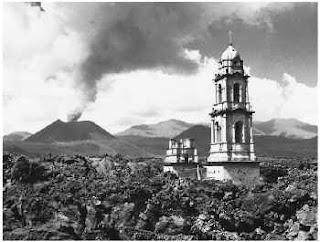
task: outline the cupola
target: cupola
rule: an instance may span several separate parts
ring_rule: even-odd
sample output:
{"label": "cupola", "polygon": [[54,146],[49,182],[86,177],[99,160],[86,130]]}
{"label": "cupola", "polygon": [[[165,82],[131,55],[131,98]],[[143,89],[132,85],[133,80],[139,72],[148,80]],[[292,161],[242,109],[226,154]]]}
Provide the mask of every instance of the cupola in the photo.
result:
{"label": "cupola", "polygon": [[228,46],[222,54],[219,63],[219,71],[218,75],[220,76],[228,74],[241,73],[243,73],[243,61],[240,56],[239,52],[233,47],[232,42],[232,36],[230,31],[229,33],[229,44]]}
{"label": "cupola", "polygon": [[220,60],[223,61],[232,60],[236,58],[236,57],[240,58],[240,56],[237,50],[230,44],[226,49],[221,56]]}

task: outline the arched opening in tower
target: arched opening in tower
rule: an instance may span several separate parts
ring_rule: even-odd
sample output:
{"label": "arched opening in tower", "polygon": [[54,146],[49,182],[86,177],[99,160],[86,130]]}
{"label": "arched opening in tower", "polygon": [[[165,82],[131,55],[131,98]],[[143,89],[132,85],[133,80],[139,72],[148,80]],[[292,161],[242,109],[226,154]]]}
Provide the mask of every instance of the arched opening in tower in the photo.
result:
{"label": "arched opening in tower", "polygon": [[240,98],[240,85],[237,83],[235,83],[233,89],[233,98],[235,103],[238,103]]}
{"label": "arched opening in tower", "polygon": [[216,141],[217,143],[221,142],[221,127],[218,123],[217,121],[215,125],[216,125],[216,130],[217,134],[216,139],[217,137]]}
{"label": "arched opening in tower", "polygon": [[242,138],[243,130],[243,123],[241,121],[237,121],[239,122],[236,122],[235,127],[235,142],[238,143],[242,143],[243,136]]}
{"label": "arched opening in tower", "polygon": [[221,103],[222,101],[222,88],[220,83],[218,86],[218,103]]}

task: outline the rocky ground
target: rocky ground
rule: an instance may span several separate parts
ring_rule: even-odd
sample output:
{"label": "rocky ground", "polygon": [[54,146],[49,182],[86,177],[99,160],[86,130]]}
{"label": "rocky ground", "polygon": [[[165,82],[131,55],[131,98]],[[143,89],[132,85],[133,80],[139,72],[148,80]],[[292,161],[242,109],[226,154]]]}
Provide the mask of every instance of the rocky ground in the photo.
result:
{"label": "rocky ground", "polygon": [[261,163],[261,172],[264,180],[251,189],[215,181],[200,181],[178,178],[169,173],[163,174],[161,160],[155,159],[143,159],[127,160],[118,155],[98,158],[79,156],[51,156],[35,159],[8,153],[3,155],[3,179],[4,183],[3,202],[3,239],[8,240],[119,240],[284,240],[317,240],[317,166],[314,160],[274,160]]}

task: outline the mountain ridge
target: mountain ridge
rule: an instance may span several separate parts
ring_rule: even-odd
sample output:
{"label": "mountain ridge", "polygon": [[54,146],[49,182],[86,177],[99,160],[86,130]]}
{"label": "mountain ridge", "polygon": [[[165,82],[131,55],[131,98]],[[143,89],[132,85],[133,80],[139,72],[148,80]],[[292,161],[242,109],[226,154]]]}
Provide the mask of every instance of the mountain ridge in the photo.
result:
{"label": "mountain ridge", "polygon": [[[282,136],[262,135],[254,135],[255,150],[256,156],[280,156],[305,157],[317,157],[317,136],[311,138],[305,139],[295,139],[287,137]],[[210,127],[205,126],[201,125],[197,125],[183,132],[179,135],[175,137],[176,139],[191,138],[195,138],[195,145],[198,150],[199,155],[204,157],[208,155],[209,150],[210,146]]]}
{"label": "mountain ridge", "polygon": [[[305,139],[312,138],[317,136],[317,126],[309,124],[305,122],[300,121],[296,119],[272,119],[267,121],[254,121],[253,126],[253,131],[254,135],[262,135],[281,136],[291,138],[301,139]],[[205,124],[195,124],[189,123],[179,120],[174,119],[170,119],[170,120],[158,122],[158,123],[147,125],[148,124],[135,125],[123,131],[116,133],[115,136],[131,136],[154,137],[162,137],[171,138],[176,136],[180,134],[184,131],[194,126],[199,125],[210,126]],[[161,127],[162,124],[170,124],[171,121],[178,125],[182,125],[178,129],[174,130],[175,126],[171,126],[167,131],[165,135],[162,131],[158,131],[166,127]]]}
{"label": "mountain ridge", "polygon": [[157,123],[151,124],[144,124],[131,126],[131,127],[121,132],[114,134],[117,136],[129,136],[134,135],[132,136],[154,137],[162,137],[171,138],[177,135],[183,131],[193,126],[193,124],[185,122],[180,120],[174,119],[168,119],[170,120],[162,121]]}
{"label": "mountain ridge", "polygon": [[[69,154],[102,154],[106,153],[113,154],[119,153],[130,157],[151,156],[164,156],[168,145],[169,137],[147,137],[136,135],[130,135],[114,136],[99,126],[90,121],[71,122],[65,123],[60,120],[56,120],[25,140],[12,141],[4,140],[3,147],[3,151],[10,151],[27,155],[33,155],[38,156],[47,153],[51,153],[58,154],[62,153]],[[254,128],[254,139],[256,150],[256,155],[295,156],[317,156],[317,126],[313,126],[296,120],[281,120],[285,123],[299,128],[300,135],[302,130],[306,130],[314,136],[308,139],[300,138],[296,136],[285,134],[275,135],[274,123],[278,121],[269,120],[265,122],[258,121]],[[200,156],[207,157],[210,145],[210,126],[201,124],[195,125],[187,123],[189,127],[178,134],[170,137],[178,139],[183,138],[194,138]],[[170,121],[179,124],[179,120]],[[276,129],[282,126],[276,125]],[[71,126],[72,131],[68,130]],[[270,133],[274,135],[265,135]],[[184,122],[182,121],[182,127]]]}
{"label": "mountain ridge", "polygon": [[3,140],[6,141],[21,141],[26,139],[32,135],[32,134],[26,131],[15,131],[17,132],[13,132],[3,136]]}
{"label": "mountain ridge", "polygon": [[270,119],[272,120],[264,121],[258,121],[254,122],[254,130],[256,135],[258,131],[260,135],[283,136],[289,138],[308,139],[317,136],[318,129],[316,125],[312,125],[302,121],[295,119]]}

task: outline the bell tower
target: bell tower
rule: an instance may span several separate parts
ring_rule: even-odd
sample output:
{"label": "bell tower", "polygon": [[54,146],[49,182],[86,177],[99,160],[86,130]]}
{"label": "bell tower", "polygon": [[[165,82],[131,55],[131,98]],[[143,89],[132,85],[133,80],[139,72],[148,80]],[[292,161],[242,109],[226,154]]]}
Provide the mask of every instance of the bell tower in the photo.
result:
{"label": "bell tower", "polygon": [[241,180],[245,179],[235,173],[241,174],[247,178],[249,177],[256,179],[259,175],[259,165],[256,161],[254,150],[252,119],[253,111],[249,102],[248,81],[249,76],[245,72],[243,66],[243,62],[238,51],[233,46],[231,33],[229,33],[229,45],[223,53],[220,59],[218,72],[213,79],[215,96],[214,105],[210,114],[211,118],[211,138],[209,156],[206,163],[207,174],[207,178],[212,178],[220,180],[226,180],[230,179],[237,183],[249,183]]}

